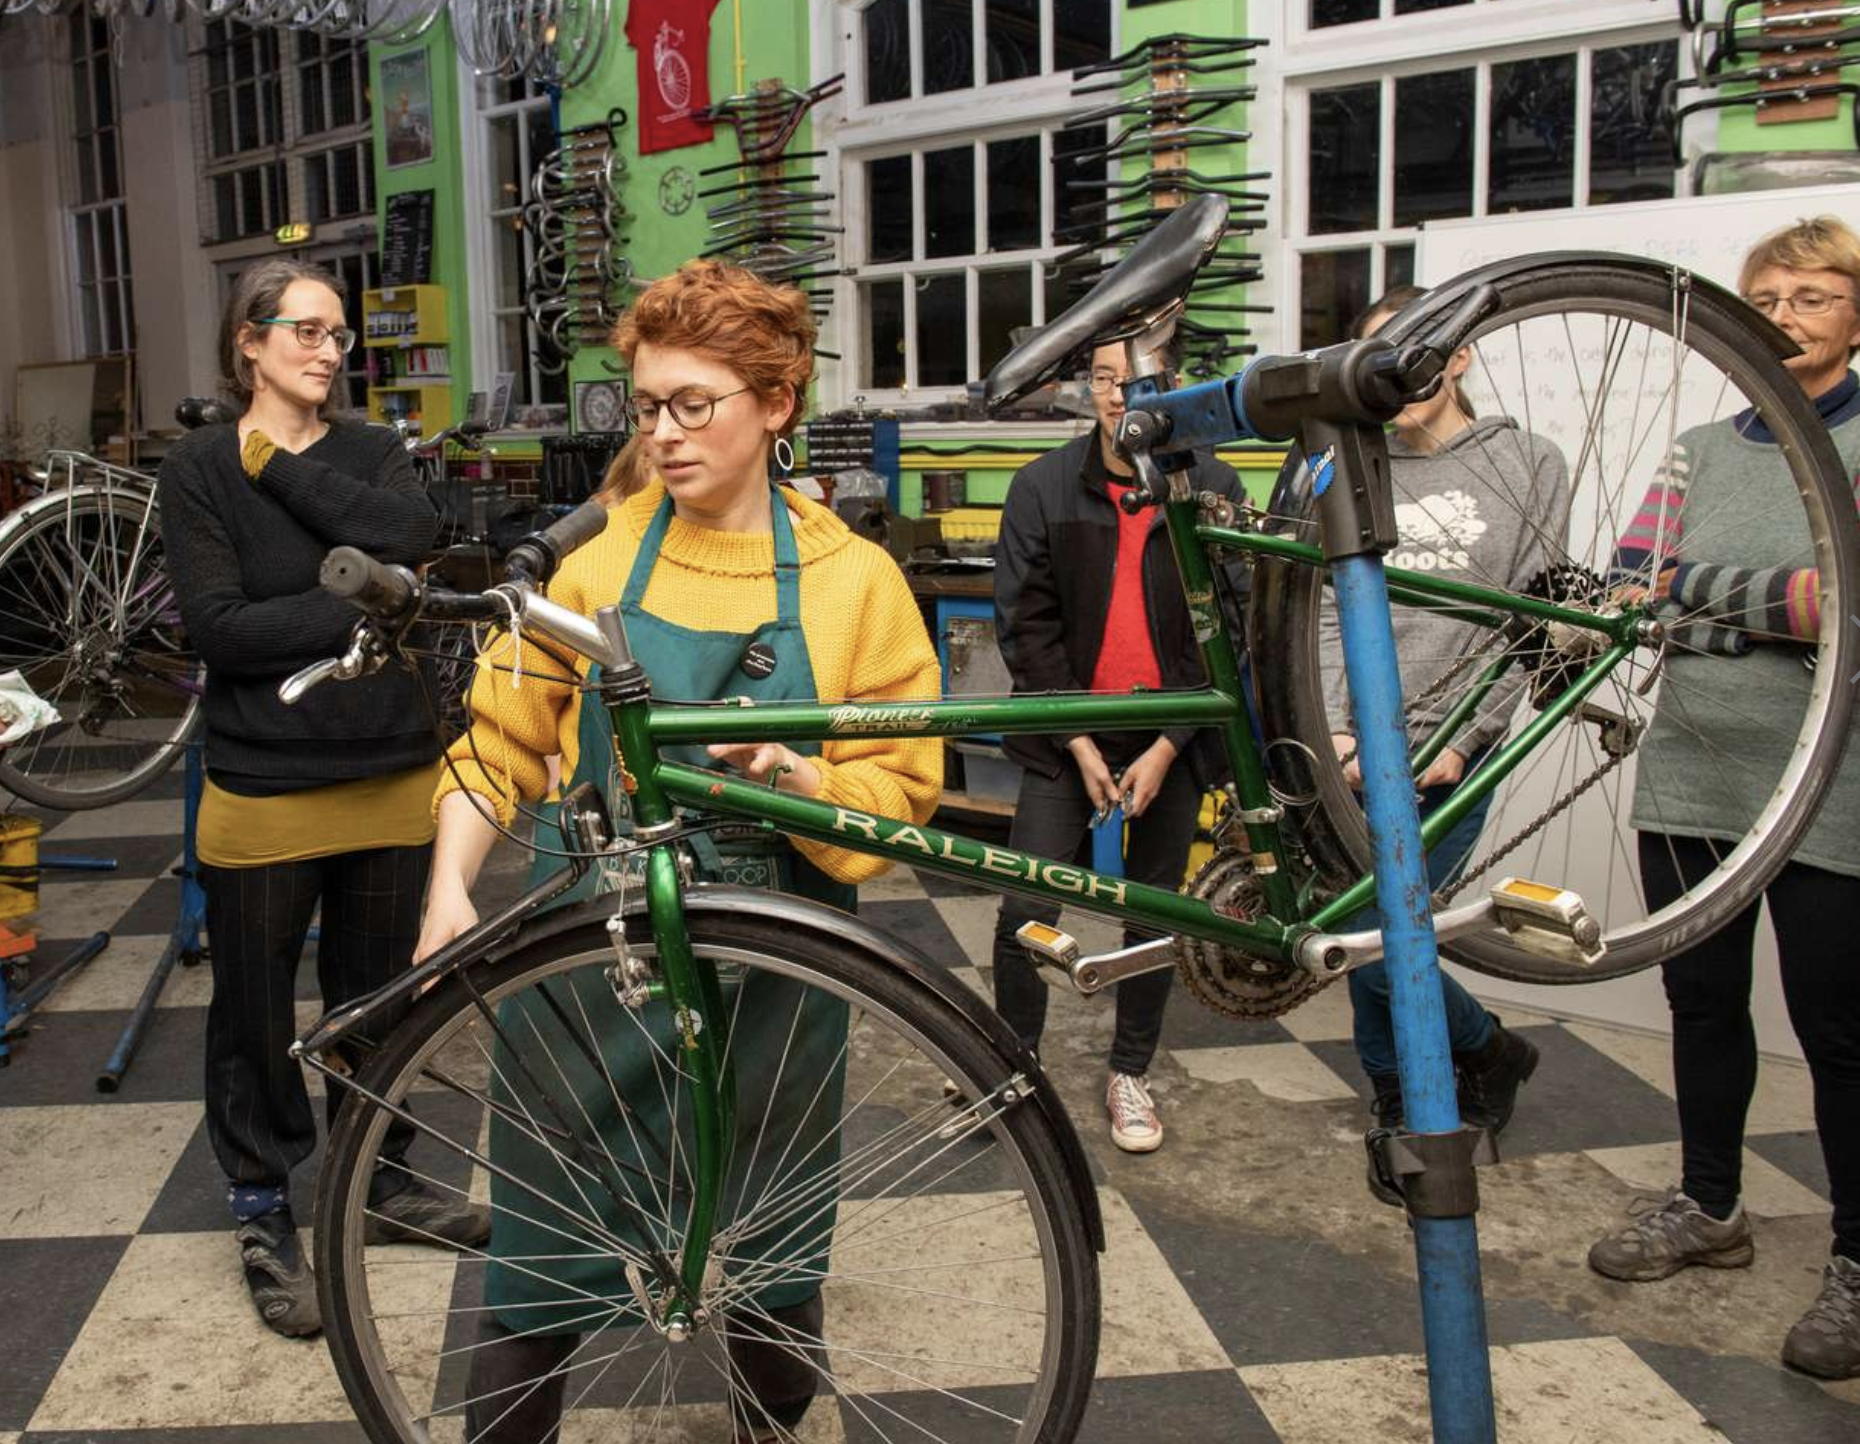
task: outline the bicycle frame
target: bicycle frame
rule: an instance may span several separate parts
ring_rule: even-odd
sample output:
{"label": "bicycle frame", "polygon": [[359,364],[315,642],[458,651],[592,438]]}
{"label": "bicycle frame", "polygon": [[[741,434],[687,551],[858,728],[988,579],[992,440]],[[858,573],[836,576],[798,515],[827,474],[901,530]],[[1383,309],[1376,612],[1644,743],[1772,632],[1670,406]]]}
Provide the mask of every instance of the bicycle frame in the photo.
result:
{"label": "bicycle frame", "polygon": [[[1249,726],[1232,638],[1216,596],[1210,548],[1324,567],[1322,549],[1293,539],[1201,523],[1199,500],[1177,498],[1163,505],[1209,685],[1181,691],[876,702],[678,705],[653,704],[647,688],[604,682],[596,691],[611,715],[636,832],[642,842],[675,829],[678,806],[1054,902],[1225,945],[1282,962],[1297,960],[1299,942],[1351,916],[1375,900],[1373,872],[1307,916],[1288,867],[1282,808],[1273,796],[1262,750]],[[979,732],[1028,733],[1152,730],[1184,725],[1217,729],[1234,779],[1233,796],[1262,887],[1264,906],[1258,919],[1230,916],[1206,900],[914,823],[876,816],[662,757],[661,748],[683,744],[952,736]],[[723,1015],[717,977],[692,952],[683,912],[683,877],[671,844],[651,845],[644,877],[647,909],[694,1084],[696,1151],[694,1203],[680,1266],[681,1297],[664,1304],[667,1324],[698,1308],[720,1192],[734,1103],[716,1033],[690,1020]],[[1634,606],[1606,615],[1391,566],[1390,594],[1410,604],[1454,609],[1504,626],[1553,622],[1600,637],[1601,654],[1514,738],[1490,756],[1422,826],[1423,845],[1429,849],[1490,792],[1640,644],[1640,611]],[[1416,766],[1443,747],[1477,707],[1458,706],[1423,744]],[[1475,697],[1495,683],[1508,657],[1489,667]]]}

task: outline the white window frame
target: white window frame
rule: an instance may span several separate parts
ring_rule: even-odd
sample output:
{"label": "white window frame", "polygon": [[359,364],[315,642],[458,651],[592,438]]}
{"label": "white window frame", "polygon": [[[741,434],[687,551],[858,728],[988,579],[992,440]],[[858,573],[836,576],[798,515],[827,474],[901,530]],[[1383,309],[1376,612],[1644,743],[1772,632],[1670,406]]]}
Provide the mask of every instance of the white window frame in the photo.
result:
{"label": "white window frame", "polygon": [[[78,353],[86,357],[129,355],[136,351],[132,271],[121,136],[121,75],[107,39],[101,47],[91,38],[98,21],[85,10],[61,20],[68,41],[74,22],[84,26],[83,50],[71,52],[63,69],[64,105],[56,112],[65,121],[61,128],[70,138],[70,201],[65,210],[70,283],[71,329]],[[83,134],[91,140],[90,176],[96,194],[90,202],[82,199],[85,178],[78,151],[78,118],[69,88],[82,72],[91,124]],[[93,72],[100,66],[110,67],[113,115],[98,116]],[[104,194],[104,168],[96,147],[104,134],[115,149],[116,192]],[[77,262],[84,237],[89,241],[93,275],[87,283]],[[104,234],[108,233],[116,260],[114,270],[106,276],[102,263]]]}
{"label": "white window frame", "polygon": [[[865,261],[869,229],[865,163],[903,154],[911,154],[914,196],[922,196],[922,153],[975,143],[975,223],[978,243],[987,243],[986,142],[1039,133],[1042,174],[1041,237],[1050,235],[1053,214],[1052,135],[1069,116],[1103,102],[1103,98],[1074,99],[1072,72],[1053,72],[1054,8],[1064,0],[1041,0],[1042,74],[1018,80],[986,84],[984,0],[974,0],[975,86],[922,96],[922,53],[911,46],[912,97],[866,105],[863,2],[812,0],[814,80],[845,72],[844,91],[814,114],[816,142],[826,151],[820,166],[838,196],[843,274],[832,280],[833,308],[820,345],[842,359],[820,361],[819,405],[822,410],[846,407],[858,399],[876,407],[960,400],[964,386],[912,386],[917,360],[915,289],[904,285],[905,387],[876,388],[863,385],[860,376],[865,334],[860,298],[861,283],[901,276],[917,279],[960,272],[966,278],[967,379],[979,379],[979,273],[1044,263],[1071,246],[1049,246],[879,263]],[[1032,325],[1045,323],[1045,281],[1035,273],[1031,285]],[[924,249],[924,206],[913,204],[913,256]],[[1122,4],[1112,0],[1110,54],[1120,53]],[[909,0],[908,22],[913,36],[921,32],[921,0]],[[978,102],[987,101],[988,123],[977,125]]]}
{"label": "white window frame", "polygon": [[[461,151],[461,164],[466,186],[466,262],[471,321],[472,389],[489,393],[501,360],[501,324],[512,316],[522,317],[524,342],[518,366],[524,373],[532,403],[541,400],[545,380],[568,390],[567,377],[546,377],[538,365],[534,331],[525,306],[500,307],[498,267],[503,253],[498,243],[497,228],[521,210],[528,196],[520,193],[514,203],[492,192],[490,127],[495,119],[516,115],[520,168],[527,179],[541,158],[529,155],[529,131],[522,118],[529,111],[549,108],[546,94],[480,108],[477,89],[480,78],[461,56],[458,63]],[[533,260],[533,241],[524,231],[520,248],[526,273]]]}
{"label": "white window frame", "polygon": [[[1316,29],[1306,26],[1309,0],[1287,0],[1287,32],[1279,65],[1284,84],[1282,155],[1275,295],[1280,350],[1301,345],[1302,257],[1308,253],[1370,249],[1369,298],[1384,292],[1386,247],[1415,242],[1419,229],[1393,225],[1394,83],[1401,77],[1458,69],[1474,70],[1473,219],[1486,216],[1490,149],[1488,113],[1493,65],[1561,54],[1576,55],[1576,133],[1580,139],[1575,159],[1571,205],[1532,213],[1552,216],[1593,208],[1589,203],[1591,55],[1598,50],[1667,40],[1677,45],[1680,75],[1689,74],[1688,55],[1675,17],[1650,18],[1645,0],[1583,0],[1576,4],[1521,0],[1480,0],[1397,18],[1388,0],[1384,0],[1380,19]],[[1311,92],[1373,82],[1381,84],[1377,225],[1370,229],[1312,235],[1307,231],[1310,184],[1308,133]],[[1684,199],[1683,172],[1675,181],[1674,201]]]}

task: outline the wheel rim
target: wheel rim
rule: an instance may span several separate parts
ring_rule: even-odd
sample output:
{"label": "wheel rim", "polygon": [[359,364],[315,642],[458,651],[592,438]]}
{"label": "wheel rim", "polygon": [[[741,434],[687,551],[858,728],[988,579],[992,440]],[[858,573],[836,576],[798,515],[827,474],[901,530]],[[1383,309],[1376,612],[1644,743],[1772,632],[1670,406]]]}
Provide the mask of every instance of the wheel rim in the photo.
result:
{"label": "wheel rim", "polygon": [[[778,1439],[840,1438],[832,1424],[929,1440],[1033,1439],[1048,1408],[1063,1345],[1064,1305],[1058,1242],[1047,1212],[1026,1202],[1038,1195],[1031,1169],[1007,1126],[999,1089],[962,1113],[942,1098],[941,1076],[963,1076],[962,1065],[899,1013],[808,966],[748,948],[701,945],[701,954],[719,964],[806,983],[855,1007],[846,1046],[844,1150],[838,1169],[846,1197],[833,1217],[830,1261],[817,1271],[827,1310],[822,1335],[803,1341],[824,1353],[819,1397],[796,1430],[777,1430]],[[336,1205],[339,1267],[318,1244],[345,1322],[335,1356],[361,1417],[386,1439],[464,1438],[472,1319],[461,1310],[483,1310],[484,1261],[403,1246],[363,1248],[368,1169],[349,1166]],[[731,1387],[716,1336],[736,1332],[733,1323],[715,1323],[685,1344],[671,1343],[630,1319],[584,1339],[568,1363],[567,1414],[640,1430],[628,1438],[728,1438],[729,1400],[748,1397]],[[799,1161],[771,1175],[771,1186],[719,1229],[725,1284],[713,1296],[717,1318],[757,1317],[748,1292],[770,1281],[730,1250],[776,1221],[792,1229],[821,1207],[823,1195],[798,1184]],[[475,1053],[488,1078],[501,1076],[472,1013],[460,1012],[397,1071],[401,1082]],[[494,1008],[546,976],[566,998],[612,963],[612,953],[581,953],[485,995]],[[590,1185],[580,1223],[522,1193],[531,1221],[554,1222],[566,1251],[590,1246],[586,1216],[603,1208]],[[424,1271],[429,1299],[449,1267],[444,1320],[410,1325],[409,1280]],[[352,1157],[373,1159],[386,1138],[388,1118],[376,1108]],[[464,1182],[456,1157],[451,1167],[420,1174],[456,1194]],[[926,1249],[961,1239],[967,1253],[920,1263]],[[613,1317],[611,1299],[586,1302],[585,1321]],[[469,1188],[488,1194],[484,1168],[473,1166]],[[653,1210],[658,1223],[677,1210],[677,1193]],[[1001,1186],[958,1192],[961,1183],[984,1180]],[[741,1405],[761,1428],[776,1422]],[[427,1137],[408,1157],[440,1147]],[[939,1138],[953,1120],[962,1136]]]}
{"label": "wheel rim", "polygon": [[[1542,958],[1494,935],[1471,935],[1451,945],[1452,955],[1486,971],[1530,981],[1580,981],[1642,968],[1683,942],[1698,940],[1750,898],[1805,833],[1848,731],[1850,646],[1837,621],[1850,610],[1851,548],[1829,514],[1826,494],[1806,476],[1817,455],[1806,447],[1793,464],[1805,536],[1797,553],[1765,565],[1820,566],[1822,592],[1816,671],[1779,658],[1806,650],[1757,638],[1747,675],[1771,697],[1786,688],[1796,720],[1780,729],[1751,713],[1745,719],[1777,757],[1771,763],[1728,751],[1721,719],[1751,710],[1721,696],[1724,662],[1668,648],[1647,696],[1636,696],[1657,658],[1645,647],[1622,665],[1591,701],[1647,727],[1625,759],[1610,767],[1603,724],[1569,725],[1500,787],[1465,870],[1486,869],[1462,901],[1510,873],[1576,888],[1602,923],[1610,954],[1592,970]],[[1560,295],[1547,286],[1508,304],[1476,341],[1468,381],[1480,415],[1509,414],[1528,432],[1545,425],[1541,396],[1576,392],[1578,369],[1593,367],[1575,412],[1585,424],[1562,427],[1576,501],[1556,558],[1606,576],[1612,547],[1640,506],[1648,483],[1689,427],[1756,403],[1787,438],[1806,404],[1779,364],[1759,365],[1754,335],[1735,350],[1736,331],[1706,307],[1651,284],[1630,295],[1595,297],[1577,280]],[[1650,907],[1636,855],[1640,825],[1668,816],[1667,833],[1695,831],[1656,749],[1680,734],[1709,751],[1728,789],[1767,794],[1768,802],[1732,830],[1736,841],[1712,873],[1663,907]],[[1265,644],[1294,678],[1295,697],[1276,720],[1316,743],[1333,729],[1322,677],[1341,667],[1321,654],[1314,634]],[[1341,871],[1369,866],[1368,828],[1327,747],[1315,780],[1343,856],[1324,860]],[[1438,656],[1403,662],[1404,691],[1411,699],[1433,688],[1432,715],[1468,688],[1480,664],[1449,678],[1457,658],[1445,647]],[[1735,506],[1690,510],[1682,515],[1688,556],[1708,560],[1714,542],[1732,550]],[[1274,574],[1297,610],[1315,608],[1321,584],[1308,568]],[[1529,829],[1587,780],[1589,786],[1547,823]],[[1385,333],[1396,339],[1419,323],[1411,311]],[[1570,364],[1557,372],[1552,327]],[[1534,713],[1527,701],[1518,707],[1511,734]],[[1479,576],[1489,586],[1516,585],[1504,576]]]}
{"label": "wheel rim", "polygon": [[178,605],[165,575],[153,501],[147,494],[92,490],[27,516],[0,554],[0,672],[17,670],[37,694],[58,709],[59,721],[0,750],[0,783],[42,805],[77,809],[121,800],[169,766],[196,723],[203,684],[202,668],[183,635]]}

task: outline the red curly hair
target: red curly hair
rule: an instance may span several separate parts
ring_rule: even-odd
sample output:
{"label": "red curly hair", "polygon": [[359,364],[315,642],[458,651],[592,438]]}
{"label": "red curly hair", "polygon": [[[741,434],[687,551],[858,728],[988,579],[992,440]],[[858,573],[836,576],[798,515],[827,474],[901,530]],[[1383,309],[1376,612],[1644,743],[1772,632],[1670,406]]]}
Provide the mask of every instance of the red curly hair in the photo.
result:
{"label": "red curly hair", "polygon": [[[805,414],[805,389],[812,376],[816,328],[807,298],[798,288],[772,286],[739,265],[696,259],[650,285],[616,324],[609,341],[631,368],[640,343],[702,352],[732,369],[767,404],[791,395],[795,403],[780,434],[790,435]],[[635,433],[609,465],[598,496],[612,505],[642,489],[652,477],[644,433]]]}

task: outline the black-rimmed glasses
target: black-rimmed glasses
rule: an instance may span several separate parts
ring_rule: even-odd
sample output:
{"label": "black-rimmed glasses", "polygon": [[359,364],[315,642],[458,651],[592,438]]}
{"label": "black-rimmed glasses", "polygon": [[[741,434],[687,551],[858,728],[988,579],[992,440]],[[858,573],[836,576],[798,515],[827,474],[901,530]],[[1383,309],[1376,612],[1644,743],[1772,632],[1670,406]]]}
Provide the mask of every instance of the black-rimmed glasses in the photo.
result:
{"label": "black-rimmed glasses", "polygon": [[714,396],[694,388],[684,388],[663,399],[636,395],[627,400],[624,409],[631,425],[647,432],[655,430],[662,409],[668,409],[679,428],[688,431],[701,429],[711,422],[718,402],[751,390],[746,386],[733,391]]}

